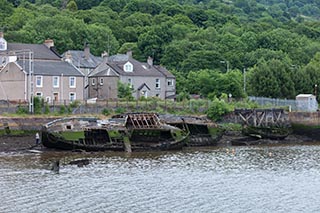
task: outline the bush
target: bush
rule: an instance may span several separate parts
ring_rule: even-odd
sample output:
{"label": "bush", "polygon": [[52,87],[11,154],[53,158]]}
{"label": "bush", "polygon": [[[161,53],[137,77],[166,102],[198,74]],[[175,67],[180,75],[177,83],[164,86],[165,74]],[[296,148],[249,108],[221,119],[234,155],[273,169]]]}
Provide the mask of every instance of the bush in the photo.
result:
{"label": "bush", "polygon": [[232,106],[231,106],[223,100],[216,99],[212,101],[207,113],[207,117],[215,121],[217,121],[221,120],[222,117],[233,110]]}
{"label": "bush", "polygon": [[111,113],[110,109],[106,108],[105,107],[102,111],[102,114],[106,116],[110,115]]}
{"label": "bush", "polygon": [[49,114],[50,112],[50,108],[48,103],[46,103],[45,106],[44,110],[44,114]]}
{"label": "bush", "polygon": [[34,112],[34,114],[42,114],[43,99],[39,97],[35,96],[33,100]]}
{"label": "bush", "polygon": [[28,114],[28,112],[29,112],[27,108],[20,105],[19,105],[16,111],[17,114]]}
{"label": "bush", "polygon": [[126,112],[126,109],[121,107],[117,107],[119,108],[116,108],[115,113],[120,114],[122,114]]}

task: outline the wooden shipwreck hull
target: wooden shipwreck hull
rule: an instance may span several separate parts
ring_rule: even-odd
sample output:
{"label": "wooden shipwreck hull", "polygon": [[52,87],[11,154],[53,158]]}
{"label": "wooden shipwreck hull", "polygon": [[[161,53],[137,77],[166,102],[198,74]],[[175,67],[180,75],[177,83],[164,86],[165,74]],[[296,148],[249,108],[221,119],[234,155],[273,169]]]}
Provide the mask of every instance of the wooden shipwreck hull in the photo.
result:
{"label": "wooden shipwreck hull", "polygon": [[42,142],[45,147],[67,150],[74,150],[79,149],[89,151],[127,151],[166,150],[182,149],[188,137],[189,133],[179,128],[161,122],[157,115],[152,113],[132,113],[106,120],[99,120],[95,118],[70,118],[60,119],[49,123],[44,126],[42,132]]}
{"label": "wooden shipwreck hull", "polygon": [[200,146],[214,146],[218,144],[216,143],[220,140],[224,133],[224,130],[221,128],[216,124],[204,117],[186,116],[163,115],[161,115],[160,118],[170,125],[175,126],[182,129],[186,129],[189,133],[188,143],[187,141],[186,145],[191,147]]}

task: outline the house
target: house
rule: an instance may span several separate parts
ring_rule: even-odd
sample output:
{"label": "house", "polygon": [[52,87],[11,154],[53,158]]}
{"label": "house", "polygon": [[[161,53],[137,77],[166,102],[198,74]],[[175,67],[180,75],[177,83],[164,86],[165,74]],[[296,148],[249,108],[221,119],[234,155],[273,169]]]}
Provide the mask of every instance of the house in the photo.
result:
{"label": "house", "polygon": [[85,44],[83,52],[82,50],[69,50],[64,53],[62,55],[65,60],[70,63],[77,67],[84,75],[84,97],[86,100],[89,96],[88,91],[88,77],[91,72],[102,62],[102,58],[100,57],[95,56],[90,53],[90,48],[89,44]]}
{"label": "house", "polygon": [[0,100],[13,101],[23,101],[28,102],[34,96],[38,96],[43,98],[48,102],[57,101],[55,102],[66,101],[83,100],[84,76],[76,67],[65,61],[60,56],[55,49],[53,40],[47,40],[42,44],[31,44],[7,43],[4,38],[2,33],[0,33]]}
{"label": "house", "polygon": [[[129,85],[134,89],[132,94],[134,98],[138,99],[142,97],[156,97],[163,99],[174,97],[175,93],[175,77],[167,70],[163,66],[154,65],[151,57],[148,58],[146,63],[137,61],[138,60],[133,59],[131,50],[125,54],[119,54],[111,56],[106,56],[102,63],[95,69],[93,73],[89,75],[89,88],[90,94],[89,98],[115,98],[107,95],[103,96],[102,94],[108,94],[106,90],[110,91],[112,89],[103,88],[97,89],[97,82],[103,81],[104,84],[107,80],[107,76],[109,78],[113,76],[112,80],[113,82],[108,85],[116,85],[116,80]],[[94,90],[104,91],[105,92],[93,93]]]}
{"label": "house", "polygon": [[118,88],[119,74],[112,69],[108,64],[108,55],[109,54],[105,53],[102,56],[103,60],[101,64],[94,70],[89,74],[89,83],[88,92],[89,98],[96,98],[100,99],[113,100],[117,99],[118,93]]}
{"label": "house", "polygon": [[300,94],[296,96],[296,99],[297,109],[300,111],[314,112],[318,110],[318,103],[316,99],[316,96],[311,94]]}

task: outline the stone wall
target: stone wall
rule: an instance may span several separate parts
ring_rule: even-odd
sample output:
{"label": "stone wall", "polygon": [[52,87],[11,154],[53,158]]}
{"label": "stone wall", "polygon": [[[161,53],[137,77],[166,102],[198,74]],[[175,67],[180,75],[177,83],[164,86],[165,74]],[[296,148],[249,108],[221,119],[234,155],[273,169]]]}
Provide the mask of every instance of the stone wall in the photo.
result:
{"label": "stone wall", "polygon": [[42,125],[43,125],[57,118],[39,118],[35,117],[31,118],[25,117],[27,118],[17,118],[1,117],[0,120],[0,130],[2,130],[8,127],[12,130],[41,130]]}
{"label": "stone wall", "polygon": [[320,112],[290,112],[288,113],[289,117],[289,122],[290,120],[291,124],[296,125],[315,126],[320,126]]}

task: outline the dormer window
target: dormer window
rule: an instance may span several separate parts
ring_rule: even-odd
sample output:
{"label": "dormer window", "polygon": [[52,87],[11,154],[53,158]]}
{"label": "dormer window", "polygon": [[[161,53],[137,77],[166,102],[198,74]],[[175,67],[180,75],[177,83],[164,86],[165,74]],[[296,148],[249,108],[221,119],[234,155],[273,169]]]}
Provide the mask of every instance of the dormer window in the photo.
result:
{"label": "dormer window", "polygon": [[126,62],[128,63],[124,64],[124,68],[123,66],[125,72],[133,72],[133,66],[130,62]]}

